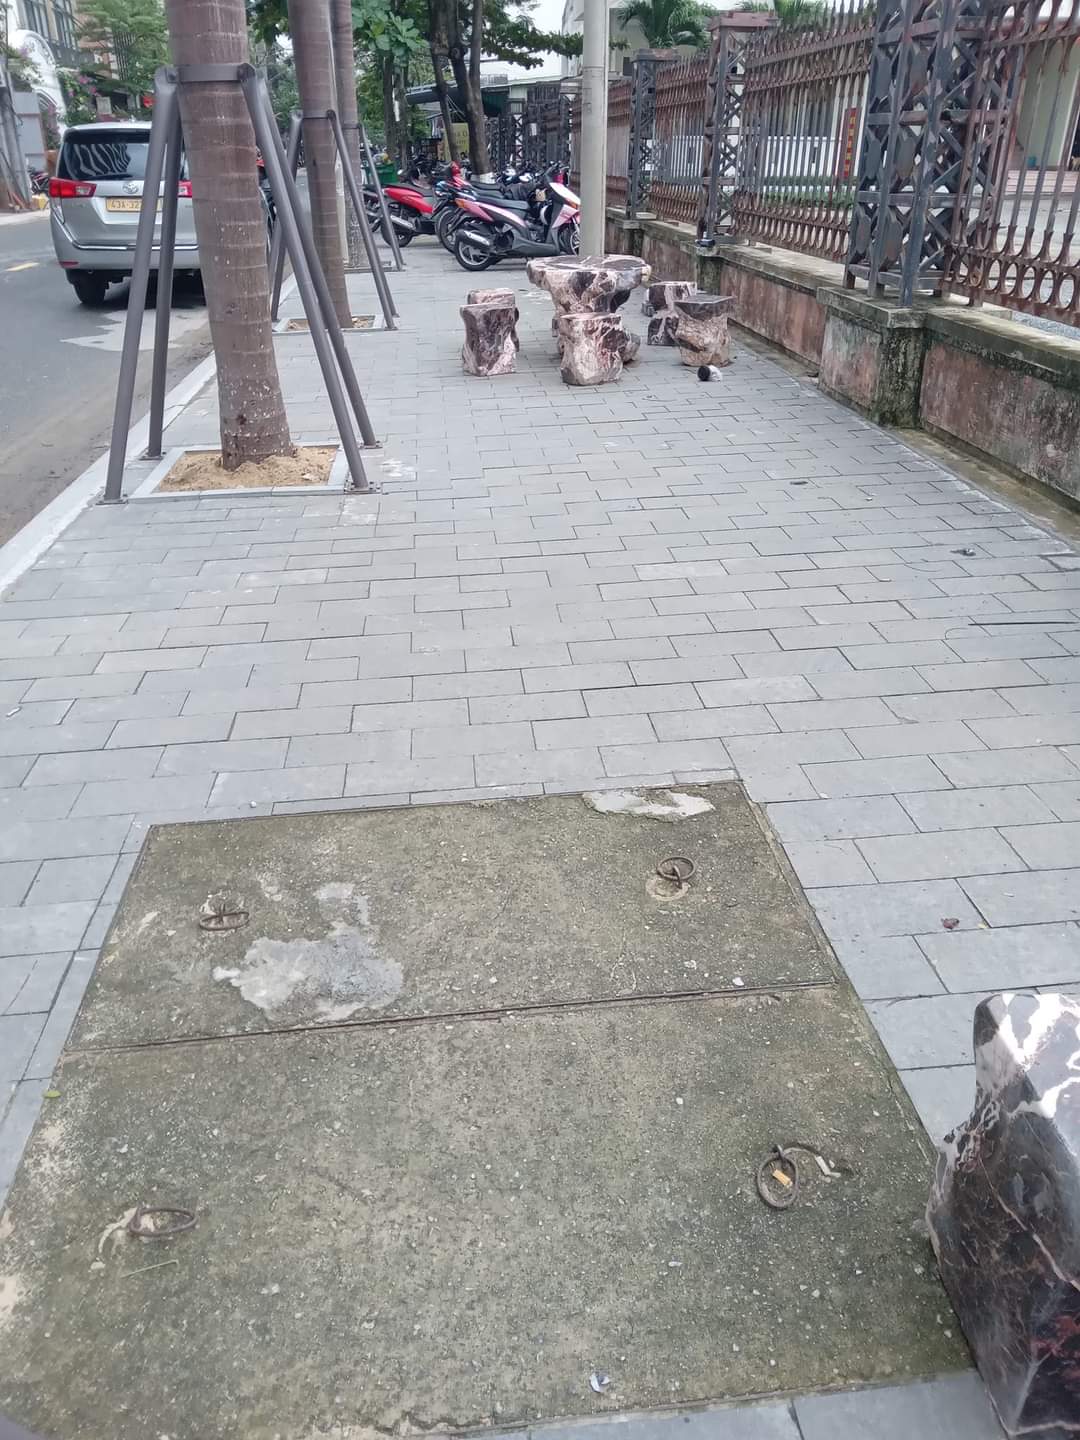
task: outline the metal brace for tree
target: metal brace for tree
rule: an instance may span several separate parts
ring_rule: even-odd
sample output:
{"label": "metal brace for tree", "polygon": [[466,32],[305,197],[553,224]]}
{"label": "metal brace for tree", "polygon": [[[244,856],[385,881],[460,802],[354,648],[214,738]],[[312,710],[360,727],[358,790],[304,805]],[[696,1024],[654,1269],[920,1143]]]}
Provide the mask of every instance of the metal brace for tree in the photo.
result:
{"label": "metal brace for tree", "polygon": [[[315,246],[309,219],[302,205],[275,120],[264,73],[247,64],[206,64],[160,69],[155,76],[153,116],[145,165],[143,192],[147,197],[162,194],[160,246],[147,458],[161,456],[180,166],[183,141],[178,84],[236,82],[241,87],[275,200],[278,228],[291,262],[354,489],[370,490],[353,426],[354,418],[365,447],[378,446]],[[103,503],[120,503],[141,336],[156,227],[156,205],[141,208],[136,238]],[[343,167],[355,203],[360,194],[345,149],[339,140]]]}

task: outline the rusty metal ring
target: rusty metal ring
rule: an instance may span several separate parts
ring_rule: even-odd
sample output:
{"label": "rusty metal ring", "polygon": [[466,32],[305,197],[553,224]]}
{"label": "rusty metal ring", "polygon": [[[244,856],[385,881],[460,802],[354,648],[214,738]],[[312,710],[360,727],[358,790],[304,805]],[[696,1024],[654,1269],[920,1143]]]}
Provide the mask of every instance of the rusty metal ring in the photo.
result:
{"label": "rusty metal ring", "polygon": [[656,867],[656,874],[662,879],[670,883],[682,885],[687,884],[692,879],[696,872],[696,865],[690,857],[680,856],[673,856],[662,860]]}
{"label": "rusty metal ring", "polygon": [[[136,1208],[127,1225],[128,1232],[133,1236],[152,1240],[167,1239],[194,1228],[196,1224],[195,1212],[181,1207],[165,1206],[144,1206],[140,1204]],[[169,1215],[177,1217],[172,1223],[162,1227],[144,1228],[143,1222],[146,1217]]]}

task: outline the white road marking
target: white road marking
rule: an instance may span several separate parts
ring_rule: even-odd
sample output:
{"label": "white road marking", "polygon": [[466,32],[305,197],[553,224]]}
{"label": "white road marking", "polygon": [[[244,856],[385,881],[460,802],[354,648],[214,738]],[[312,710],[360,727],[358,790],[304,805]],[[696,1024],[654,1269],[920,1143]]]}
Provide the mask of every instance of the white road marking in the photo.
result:
{"label": "white road marking", "polygon": [[[97,334],[73,337],[64,337],[63,343],[118,353],[122,348],[126,312],[121,309],[104,313]],[[186,336],[203,327],[207,322],[207,313],[204,307],[194,309],[175,311],[171,314],[169,346],[173,349]],[[143,317],[139,347],[141,351],[152,350],[155,318],[153,310],[148,310]]]}

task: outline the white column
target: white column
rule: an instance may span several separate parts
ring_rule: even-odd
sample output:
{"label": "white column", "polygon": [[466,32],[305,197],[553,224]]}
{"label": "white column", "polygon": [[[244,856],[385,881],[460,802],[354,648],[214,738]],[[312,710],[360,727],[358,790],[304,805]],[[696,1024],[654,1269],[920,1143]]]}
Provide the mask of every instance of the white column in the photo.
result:
{"label": "white column", "polygon": [[584,0],[584,18],[580,160],[581,172],[581,240],[580,251],[583,256],[602,255],[605,251],[608,23],[607,0]]}

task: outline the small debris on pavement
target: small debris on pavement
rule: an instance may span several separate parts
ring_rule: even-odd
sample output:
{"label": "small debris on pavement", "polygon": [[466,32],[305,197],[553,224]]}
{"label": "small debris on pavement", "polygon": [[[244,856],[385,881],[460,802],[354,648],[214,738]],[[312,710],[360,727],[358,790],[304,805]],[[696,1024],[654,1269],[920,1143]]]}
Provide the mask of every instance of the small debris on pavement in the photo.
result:
{"label": "small debris on pavement", "polygon": [[602,1394],[611,1386],[611,1378],[606,1372],[595,1370],[589,1375],[589,1383],[592,1390],[598,1394]]}
{"label": "small debris on pavement", "polygon": [[959,919],[954,917],[944,917],[941,922],[943,927],[947,930],[956,930],[959,926]]}
{"label": "small debris on pavement", "polygon": [[742,977],[738,976],[734,976],[732,982],[733,986],[737,988],[743,988],[745,983]]}

